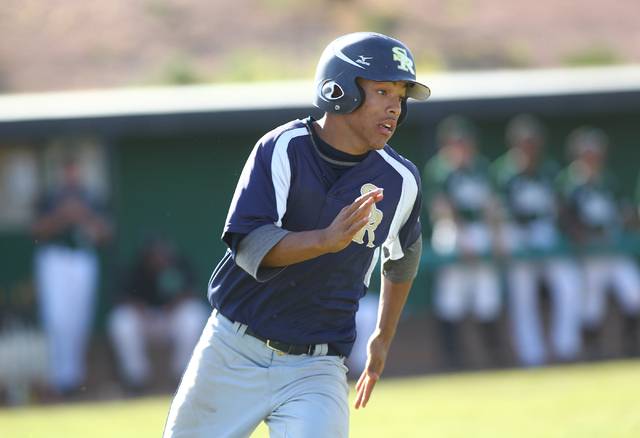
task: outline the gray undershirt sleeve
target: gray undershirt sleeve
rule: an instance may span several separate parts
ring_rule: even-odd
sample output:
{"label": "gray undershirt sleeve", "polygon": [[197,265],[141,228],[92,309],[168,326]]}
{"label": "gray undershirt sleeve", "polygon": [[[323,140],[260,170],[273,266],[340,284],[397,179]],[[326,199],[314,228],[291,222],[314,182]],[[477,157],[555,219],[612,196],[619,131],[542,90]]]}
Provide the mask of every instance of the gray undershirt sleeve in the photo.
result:
{"label": "gray undershirt sleeve", "polygon": [[382,255],[382,274],[390,281],[397,284],[404,283],[413,280],[417,275],[422,249],[422,236],[420,235],[416,241],[406,249],[405,254],[403,257],[397,260],[391,260],[388,253],[383,248]]}
{"label": "gray undershirt sleeve", "polygon": [[260,267],[260,264],[265,256],[280,240],[290,232],[275,225],[265,225],[253,231],[243,238],[237,245],[235,255],[235,263],[260,282],[264,282],[274,277],[287,267],[286,266],[274,268]]}

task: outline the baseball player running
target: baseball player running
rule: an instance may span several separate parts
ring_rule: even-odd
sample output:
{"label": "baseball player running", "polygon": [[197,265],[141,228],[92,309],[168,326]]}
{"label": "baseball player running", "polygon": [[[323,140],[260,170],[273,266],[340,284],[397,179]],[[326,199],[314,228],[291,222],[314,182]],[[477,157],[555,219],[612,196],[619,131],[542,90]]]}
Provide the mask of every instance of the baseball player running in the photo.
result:
{"label": "baseball player running", "polygon": [[355,315],[381,252],[383,274],[377,328],[369,340],[367,365],[356,386],[355,408],[366,405],[384,366],[396,326],[418,266],[421,252],[421,189],[417,168],[386,144],[407,113],[406,98],[426,99],[431,91],[416,81],[413,55],[401,42],[379,34],[356,32],[333,41],[322,54],[316,71],[314,104],[326,112],[322,119],[294,120],[268,133],[256,144],[241,174],[221,238],[228,246],[227,253],[213,272],[209,285],[209,298],[214,309],[180,384],[168,414],[164,437],[248,437],[263,420],[269,426],[271,437],[348,437],[348,387],[344,362],[356,338]]}

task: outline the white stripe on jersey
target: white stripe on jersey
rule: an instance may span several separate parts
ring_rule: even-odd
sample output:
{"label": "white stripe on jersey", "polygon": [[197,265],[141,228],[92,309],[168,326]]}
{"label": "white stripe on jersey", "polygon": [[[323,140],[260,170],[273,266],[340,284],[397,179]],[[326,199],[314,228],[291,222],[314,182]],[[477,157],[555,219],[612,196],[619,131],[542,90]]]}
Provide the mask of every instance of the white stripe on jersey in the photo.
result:
{"label": "white stripe on jersey", "polygon": [[278,219],[274,224],[280,228],[282,225],[282,219],[286,211],[288,196],[291,184],[291,169],[287,151],[289,144],[292,139],[302,135],[308,135],[307,128],[298,128],[284,132],[277,140],[274,148],[271,165],[272,181],[274,186],[277,206]]}
{"label": "white stripe on jersey", "polygon": [[380,247],[377,247],[374,252],[374,256],[373,257],[369,268],[368,269],[364,278],[364,285],[368,288],[372,274],[378,261],[380,251]]}
{"label": "white stripe on jersey", "polygon": [[392,157],[383,149],[375,151],[402,176],[403,180],[402,191],[396,211],[390,227],[388,237],[382,246],[389,250],[391,260],[398,260],[404,256],[401,243],[398,238],[399,231],[409,218],[418,194],[418,188],[416,180],[412,172],[403,164]]}

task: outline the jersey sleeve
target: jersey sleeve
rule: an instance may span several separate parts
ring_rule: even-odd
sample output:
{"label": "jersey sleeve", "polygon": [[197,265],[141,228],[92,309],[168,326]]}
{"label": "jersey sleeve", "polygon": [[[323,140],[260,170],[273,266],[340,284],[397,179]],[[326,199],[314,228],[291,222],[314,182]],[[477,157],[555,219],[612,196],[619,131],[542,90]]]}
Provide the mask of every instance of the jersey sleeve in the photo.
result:
{"label": "jersey sleeve", "polygon": [[265,136],[254,148],[246,162],[238,182],[228,213],[222,237],[227,246],[232,247],[233,234],[242,234],[247,235],[257,229],[266,225],[272,225],[281,226],[281,220],[286,210],[286,204],[291,182],[291,167],[288,160],[286,139],[281,141],[282,136],[274,139]]}
{"label": "jersey sleeve", "polygon": [[405,254],[400,260],[392,260],[388,258],[386,252],[383,250],[381,269],[382,267],[382,273],[387,279],[393,283],[404,283],[412,280],[417,276],[422,250],[422,238],[420,235],[418,239],[405,250]]}
{"label": "jersey sleeve", "polygon": [[287,267],[268,268],[259,266],[263,259],[272,248],[290,232],[272,224],[266,225],[253,231],[239,242],[234,257],[235,263],[260,282],[268,281]]}
{"label": "jersey sleeve", "polygon": [[386,279],[394,283],[403,283],[413,280],[417,274],[422,250],[422,241],[420,217],[422,206],[422,188],[420,179],[417,169],[410,162],[404,176],[403,192],[395,215],[400,218],[400,222],[397,233],[393,232],[395,228],[392,224],[390,235],[382,246],[382,257],[381,270]]}
{"label": "jersey sleeve", "polygon": [[388,238],[382,246],[383,255],[392,260],[398,260],[404,257],[407,248],[418,240],[421,235],[421,230],[420,215],[422,207],[422,190],[420,178],[417,170],[413,164],[407,162],[408,166],[401,171],[404,180],[402,192],[393,221]]}

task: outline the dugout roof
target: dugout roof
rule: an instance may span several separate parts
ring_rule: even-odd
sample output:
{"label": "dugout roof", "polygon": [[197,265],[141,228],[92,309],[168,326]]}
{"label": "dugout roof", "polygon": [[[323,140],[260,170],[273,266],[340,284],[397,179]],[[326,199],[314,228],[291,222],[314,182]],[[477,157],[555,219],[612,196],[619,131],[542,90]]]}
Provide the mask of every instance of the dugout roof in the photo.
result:
{"label": "dugout roof", "polygon": [[[288,82],[147,87],[25,94],[0,94],[0,138],[87,130],[112,134],[179,133],[192,130],[225,130],[242,128],[248,122],[260,129],[271,127],[276,123],[308,115],[320,116],[321,112],[311,105],[313,85],[311,81],[292,81]],[[541,115],[552,115],[571,111],[582,114],[636,110],[640,108],[640,66],[616,66],[583,68],[536,70],[507,70],[424,74],[418,78],[432,89],[432,96],[425,102],[410,100],[411,114],[406,123],[438,120],[445,115],[455,112],[475,117],[498,117],[522,111],[531,111]]]}

